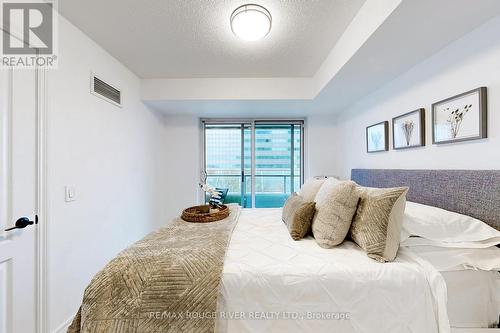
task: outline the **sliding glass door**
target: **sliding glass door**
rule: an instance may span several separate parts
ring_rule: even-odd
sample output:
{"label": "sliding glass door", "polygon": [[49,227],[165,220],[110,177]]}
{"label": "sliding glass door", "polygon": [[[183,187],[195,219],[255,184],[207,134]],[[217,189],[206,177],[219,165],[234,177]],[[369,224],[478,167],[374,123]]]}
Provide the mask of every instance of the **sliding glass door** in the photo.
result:
{"label": "sliding glass door", "polygon": [[249,121],[233,122],[225,121],[203,121],[203,137],[204,141],[203,162],[204,169],[207,174],[207,183],[213,187],[229,189],[225,203],[237,203],[244,207],[264,208],[269,207],[281,207],[288,196],[299,189],[302,182],[303,164],[303,121]]}
{"label": "sliding glass door", "polygon": [[205,138],[205,171],[207,175],[207,184],[216,188],[228,188],[228,194],[225,203],[237,203],[244,207],[251,207],[251,185],[250,181],[251,167],[250,145],[251,141],[251,128],[249,124],[206,124],[204,128]]}
{"label": "sliding glass door", "polygon": [[301,178],[301,169],[302,161],[301,156],[302,126],[299,124],[255,124],[255,131],[255,207],[259,208],[272,207],[282,207],[288,196],[300,188]]}

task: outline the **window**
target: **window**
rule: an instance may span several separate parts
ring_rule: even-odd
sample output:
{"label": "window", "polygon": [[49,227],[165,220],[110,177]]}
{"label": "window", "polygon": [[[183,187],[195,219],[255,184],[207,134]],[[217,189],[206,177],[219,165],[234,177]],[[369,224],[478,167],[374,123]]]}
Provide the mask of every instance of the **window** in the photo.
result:
{"label": "window", "polygon": [[255,120],[238,122],[228,121],[213,121],[203,120],[203,129],[204,146],[203,153],[203,167],[207,175],[207,182],[210,186],[229,189],[225,203],[237,203],[244,207],[254,207],[258,208],[273,207],[281,207],[288,196],[299,189],[303,178],[303,121],[259,121]]}

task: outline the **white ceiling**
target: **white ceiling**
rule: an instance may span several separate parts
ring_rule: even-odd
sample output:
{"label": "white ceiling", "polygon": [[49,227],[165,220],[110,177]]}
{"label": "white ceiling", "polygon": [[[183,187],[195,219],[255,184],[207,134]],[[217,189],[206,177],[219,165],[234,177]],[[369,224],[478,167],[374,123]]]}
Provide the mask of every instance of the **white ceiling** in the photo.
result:
{"label": "white ceiling", "polygon": [[230,30],[229,19],[231,12],[240,5],[249,2],[238,0],[150,0],[146,1],[128,0],[64,0],[59,2],[59,11],[70,21],[83,31],[141,78],[168,78],[303,77],[313,76],[366,0],[258,0],[259,4],[270,10],[273,20],[272,32],[264,39],[256,42],[239,41]]}
{"label": "white ceiling", "polygon": [[229,17],[233,9],[247,2],[239,0],[105,0],[62,0],[59,5],[62,14],[143,79],[141,83],[141,96],[145,103],[167,114],[191,114],[214,117],[221,116],[267,116],[271,117],[302,116],[321,113],[334,113],[344,110],[363,97],[376,90],[500,13],[500,0],[259,0],[258,3],[268,8],[273,16],[273,30],[265,39],[254,44],[240,41],[230,32]]}
{"label": "white ceiling", "polygon": [[[252,84],[250,79],[225,83],[212,79],[202,84],[192,79],[187,82],[171,82],[162,89],[162,82],[143,81],[143,90],[142,95],[148,105],[167,114],[192,114],[207,117],[245,116],[268,117],[305,116],[315,114],[330,114],[345,111],[351,105],[390,82],[451,43],[477,28],[500,14],[500,0],[404,0],[392,11],[382,21],[341,67],[335,71],[327,70],[329,77],[325,84],[319,83],[320,72],[308,79],[292,79],[280,81],[269,79]],[[370,13],[380,6],[379,0],[368,0],[363,8]],[[359,30],[353,24],[367,25],[367,20],[356,17],[346,32]],[[251,86],[252,95],[246,91],[233,91],[228,88],[237,86],[237,82],[241,82],[241,87]],[[336,45],[327,60],[338,58],[338,52],[346,48]],[[181,90],[170,93],[175,85],[183,86]],[[314,92],[304,88],[314,86]],[[376,7],[365,8],[370,3]],[[227,92],[225,96],[217,91]],[[340,44],[346,35],[339,40]]]}

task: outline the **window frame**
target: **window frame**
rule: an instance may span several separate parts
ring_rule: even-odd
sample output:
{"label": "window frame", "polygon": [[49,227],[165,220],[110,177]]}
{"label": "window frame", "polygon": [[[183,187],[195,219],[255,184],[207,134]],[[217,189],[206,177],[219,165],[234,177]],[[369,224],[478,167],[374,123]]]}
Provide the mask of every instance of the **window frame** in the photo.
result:
{"label": "window frame", "polygon": [[[256,208],[255,205],[255,125],[272,125],[276,124],[291,125],[297,125],[301,126],[301,144],[300,155],[301,159],[300,168],[300,185],[304,184],[305,170],[306,165],[305,160],[306,154],[305,150],[306,130],[306,118],[200,118],[200,130],[201,131],[200,140],[200,176],[202,171],[205,171],[206,159],[206,140],[205,125],[228,125],[232,124],[237,125],[247,124],[250,125],[251,133],[251,143],[250,148],[252,153],[251,156],[251,185],[252,207],[248,208]],[[198,200],[201,205],[205,202],[205,195],[200,188],[198,191]]]}

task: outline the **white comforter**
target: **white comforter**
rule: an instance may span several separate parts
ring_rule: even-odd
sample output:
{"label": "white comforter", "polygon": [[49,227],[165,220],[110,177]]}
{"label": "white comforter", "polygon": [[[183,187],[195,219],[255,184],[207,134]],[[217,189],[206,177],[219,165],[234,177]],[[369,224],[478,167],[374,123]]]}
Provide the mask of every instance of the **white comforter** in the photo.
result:
{"label": "white comforter", "polygon": [[446,308],[446,285],[441,275],[429,264],[402,248],[395,262],[382,264],[370,259],[359,247],[348,241],[333,249],[321,249],[311,237],[300,241],[293,241],[281,219],[281,209],[244,209],[232,237],[226,256],[219,299],[219,310],[222,316],[217,322],[217,332],[253,332],[385,332],[426,332],[450,332]]}

